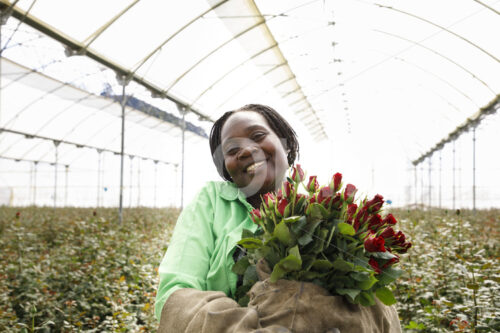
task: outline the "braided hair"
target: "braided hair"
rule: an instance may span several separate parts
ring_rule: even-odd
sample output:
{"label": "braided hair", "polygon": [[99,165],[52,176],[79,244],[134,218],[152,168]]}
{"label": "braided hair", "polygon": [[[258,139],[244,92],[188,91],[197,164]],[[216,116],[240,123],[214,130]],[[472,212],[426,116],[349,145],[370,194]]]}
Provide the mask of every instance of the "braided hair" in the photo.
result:
{"label": "braided hair", "polygon": [[220,148],[221,146],[221,135],[224,124],[231,115],[237,112],[244,111],[252,111],[261,114],[267,121],[269,125],[278,137],[286,140],[286,147],[283,148],[287,151],[287,160],[289,166],[293,165],[299,152],[299,145],[295,131],[293,129],[287,121],[275,110],[269,106],[257,104],[248,104],[238,109],[225,112],[214,124],[211,129],[209,141],[213,160],[218,172],[224,180],[232,181],[231,177],[226,169],[222,152]]}

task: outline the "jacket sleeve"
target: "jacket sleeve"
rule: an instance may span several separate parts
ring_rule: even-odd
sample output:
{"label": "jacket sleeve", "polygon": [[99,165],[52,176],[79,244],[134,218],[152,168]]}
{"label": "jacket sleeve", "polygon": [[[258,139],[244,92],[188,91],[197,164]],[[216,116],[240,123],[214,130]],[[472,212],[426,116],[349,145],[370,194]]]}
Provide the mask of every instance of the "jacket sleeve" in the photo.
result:
{"label": "jacket sleeve", "polygon": [[168,297],[175,291],[182,288],[193,288],[199,290],[206,290],[206,279],[209,268],[211,256],[214,250],[214,238],[212,229],[213,223],[213,206],[209,188],[206,185],[195,197],[193,201],[183,210],[178,219],[166,253],[159,267],[159,274],[160,280],[157,292],[155,307],[155,316],[159,321],[163,306]]}

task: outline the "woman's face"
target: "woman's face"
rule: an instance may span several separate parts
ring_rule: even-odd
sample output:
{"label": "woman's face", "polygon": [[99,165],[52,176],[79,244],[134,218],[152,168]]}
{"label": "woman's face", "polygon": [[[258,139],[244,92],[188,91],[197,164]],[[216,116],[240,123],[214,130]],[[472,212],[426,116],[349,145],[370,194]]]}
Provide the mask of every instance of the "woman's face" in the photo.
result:
{"label": "woman's face", "polygon": [[288,167],[287,158],[287,154],[284,148],[285,141],[280,140],[270,126],[265,118],[257,112],[249,111],[240,111],[235,113],[228,118],[223,126],[221,134],[221,147],[226,168],[234,183],[249,197],[262,194],[276,190],[280,187],[286,171]]}

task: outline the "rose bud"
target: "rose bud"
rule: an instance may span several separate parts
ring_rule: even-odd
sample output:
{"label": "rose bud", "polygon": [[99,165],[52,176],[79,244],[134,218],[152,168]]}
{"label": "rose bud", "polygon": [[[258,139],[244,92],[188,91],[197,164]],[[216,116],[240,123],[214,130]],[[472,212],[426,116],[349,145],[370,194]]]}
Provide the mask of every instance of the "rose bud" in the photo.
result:
{"label": "rose bud", "polygon": [[317,201],[325,206],[329,203],[332,197],[333,193],[333,192],[330,188],[330,187],[325,186],[320,189],[318,193]]}
{"label": "rose bud", "polygon": [[312,193],[313,192],[314,192],[319,188],[319,184],[317,181],[317,176],[310,176],[309,179],[309,181],[306,187],[307,187],[308,191]]}
{"label": "rose bud", "polygon": [[269,193],[264,194],[263,198],[263,202],[268,208],[272,208],[274,205],[275,196],[274,195],[272,192],[267,192]]}
{"label": "rose bud", "polygon": [[332,178],[331,185],[333,191],[336,192],[340,190],[342,179],[342,174],[340,173],[335,173]]}
{"label": "rose bud", "polygon": [[384,268],[384,269],[394,264],[399,262],[399,257],[396,256],[396,257],[390,259],[384,264],[382,268]]}
{"label": "rose bud", "polygon": [[364,243],[364,246],[367,252],[386,252],[386,250],[384,246],[385,242],[384,238],[379,236],[380,237],[372,236],[374,235],[369,235],[366,239]]}
{"label": "rose bud", "polygon": [[355,186],[351,184],[347,184],[345,189],[344,192],[344,199],[348,204],[353,202],[355,193],[357,192],[357,190]]}
{"label": "rose bud", "polygon": [[286,198],[284,198],[280,200],[277,207],[279,214],[284,217],[285,213],[285,209],[289,202],[288,201]]}
{"label": "rose bud", "polygon": [[259,209],[253,209],[251,212],[251,217],[254,223],[258,224],[258,222],[259,222],[261,218],[261,214]]}
{"label": "rose bud", "polygon": [[388,238],[394,237],[395,233],[395,232],[392,227],[388,227],[379,235],[385,239],[390,239]]}
{"label": "rose bud", "polygon": [[17,211],[15,216],[18,220],[20,217],[21,213],[18,211]]}
{"label": "rose bud", "polygon": [[304,179],[304,172],[301,167],[300,164],[297,164],[296,167],[293,167],[292,179],[297,183],[302,182]]}
{"label": "rose bud", "polygon": [[372,256],[369,261],[370,266],[372,267],[377,274],[380,274],[382,271],[379,266],[378,262],[377,262]]}
{"label": "rose bud", "polygon": [[365,206],[369,207],[370,212],[375,212],[380,210],[384,202],[383,198],[384,197],[379,194],[376,194],[373,199],[370,200],[365,203]]}
{"label": "rose bud", "polygon": [[382,219],[380,215],[378,214],[374,215],[368,220],[368,228],[374,231],[377,231],[382,225]]}
{"label": "rose bud", "polygon": [[352,203],[347,206],[347,221],[350,223],[352,223],[352,218],[353,220],[354,214],[355,214],[358,207],[357,204]]}
{"label": "rose bud", "polygon": [[397,222],[397,221],[392,214],[389,213],[384,219],[383,222],[385,224],[395,225]]}

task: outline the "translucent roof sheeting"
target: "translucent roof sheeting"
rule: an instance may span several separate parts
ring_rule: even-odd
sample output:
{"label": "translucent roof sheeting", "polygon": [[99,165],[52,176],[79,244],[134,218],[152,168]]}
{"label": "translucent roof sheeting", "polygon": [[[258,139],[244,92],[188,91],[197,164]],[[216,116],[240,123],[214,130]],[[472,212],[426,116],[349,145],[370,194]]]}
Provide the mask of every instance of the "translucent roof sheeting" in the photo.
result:
{"label": "translucent roof sheeting", "polygon": [[[439,1],[385,0],[375,1],[353,0],[328,1],[318,0],[191,0],[187,1],[123,0],[104,1],[24,0],[14,1],[0,0],[4,24],[1,31],[2,57],[1,67],[0,152],[5,161],[27,160],[26,174],[35,177],[29,162],[54,163],[54,141],[63,141],[58,147],[58,163],[82,167],[99,173],[97,184],[103,177],[96,151],[104,151],[116,157],[121,145],[121,97],[126,96],[125,152],[132,162],[139,159],[176,168],[182,164],[181,121],[183,109],[187,120],[185,157],[195,162],[185,164],[187,197],[193,194],[204,179],[218,178],[211,164],[206,137],[213,121],[226,111],[250,103],[268,104],[285,116],[297,131],[301,144],[300,163],[324,180],[337,170],[366,193],[381,192],[400,205],[412,203],[419,196],[413,192],[415,167],[411,164],[486,106],[494,107],[500,93],[500,45],[496,31],[500,31],[500,0],[447,0]],[[491,115],[479,128],[498,127]],[[178,187],[160,194],[174,198]],[[201,162],[208,171],[202,174],[196,166]],[[497,194],[484,192],[484,196],[499,198]],[[177,187],[183,182],[177,173]]]}

